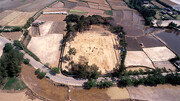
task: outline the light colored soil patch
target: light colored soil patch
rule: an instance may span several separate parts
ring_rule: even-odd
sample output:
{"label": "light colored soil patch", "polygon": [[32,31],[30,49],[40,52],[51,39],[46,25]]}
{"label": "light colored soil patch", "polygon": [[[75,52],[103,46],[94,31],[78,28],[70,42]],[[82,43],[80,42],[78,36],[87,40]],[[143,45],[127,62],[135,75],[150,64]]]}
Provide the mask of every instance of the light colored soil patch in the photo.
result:
{"label": "light colored soil patch", "polygon": [[41,62],[45,64],[48,63],[53,67],[58,66],[58,63],[60,51],[59,47],[60,49],[60,41],[62,40],[63,36],[63,34],[48,34],[48,35],[40,37],[32,37],[32,38],[29,44],[28,45],[28,49],[38,56],[40,58]]}
{"label": "light colored soil patch", "polygon": [[45,9],[42,11],[47,12],[55,12],[68,11],[68,9],[66,8],[51,8],[53,7]]}
{"label": "light colored soil patch", "polygon": [[82,7],[78,6],[74,8],[71,10],[76,10],[81,11],[88,12],[89,15],[93,15],[94,14],[99,15],[103,15],[104,13],[104,11],[102,10],[93,9],[86,7]]}
{"label": "light colored soil patch", "polygon": [[12,21],[16,18],[20,16],[22,13],[23,12],[15,11],[12,13],[0,20],[0,25],[5,25]]}
{"label": "light colored soil patch", "polygon": [[180,93],[180,86],[176,85],[178,86],[166,85],[158,85],[155,87],[146,86],[132,87],[127,87],[128,90],[131,97],[131,99],[137,99],[151,101],[179,101],[180,97],[179,95]]}
{"label": "light colored soil patch", "polygon": [[0,19],[2,19],[13,12],[13,10],[6,10],[1,13],[0,14]]}
{"label": "light colored soil patch", "polygon": [[43,14],[36,20],[47,21],[61,21],[65,19],[66,15],[54,14]]}
{"label": "light colored soil patch", "polygon": [[8,22],[8,26],[24,26],[29,18],[33,16],[35,12],[23,12],[22,14],[17,17],[12,21],[9,23]]}
{"label": "light colored soil patch", "polygon": [[28,96],[24,93],[27,91],[25,91],[18,93],[7,93],[0,91],[0,97],[1,101],[42,101],[38,99],[33,99],[33,100],[28,98]]}
{"label": "light colored soil patch", "polygon": [[67,1],[74,2],[78,2],[78,0],[69,0]]}
{"label": "light colored soil patch", "polygon": [[111,99],[116,100],[121,99],[121,100],[125,99],[129,99],[130,97],[128,92],[126,88],[110,87],[112,88],[108,88],[107,90],[107,94]]}
{"label": "light colored soil patch", "polygon": [[160,61],[156,62],[153,62],[155,66],[155,67],[160,68],[164,68],[165,67],[168,71],[170,69],[174,71],[176,70],[176,67],[173,65],[168,61]]}
{"label": "light colored soil patch", "polygon": [[149,59],[143,51],[127,51],[127,56],[126,57],[125,64],[127,67],[130,66],[146,66],[152,68],[154,68],[151,61]]}
{"label": "light colored soil patch", "polygon": [[143,49],[148,56],[152,61],[168,61],[170,59],[175,57],[175,54],[172,52],[166,47],[153,47],[151,48],[143,48]]}
{"label": "light colored soil patch", "polygon": [[39,26],[40,36],[44,36],[47,35],[51,27],[51,25],[54,23],[52,21],[48,21]]}
{"label": "light colored soil patch", "polygon": [[70,47],[71,48],[75,48],[77,52],[75,56],[71,57],[73,58],[72,60],[76,63],[81,62],[81,57],[85,57],[87,60],[89,64],[89,65],[96,64],[102,72],[103,73],[109,72],[113,70],[113,69],[116,65],[118,62],[118,56],[119,58],[118,50],[115,50],[114,45],[118,44],[117,43],[116,38],[116,36],[110,32],[103,29],[103,28],[98,27],[96,28],[100,28],[96,30],[98,31],[86,31],[82,33],[78,33],[76,37],[73,39],[75,40],[68,43],[67,42],[66,49],[64,55],[66,55]]}
{"label": "light colored soil patch", "polygon": [[21,37],[22,33],[23,32],[3,32],[2,34],[5,38],[13,40],[17,40]]}
{"label": "light colored soil patch", "polygon": [[54,8],[60,8],[64,6],[65,5],[61,2],[59,2],[55,4],[51,7]]}
{"label": "light colored soil patch", "polygon": [[3,49],[5,45],[8,41],[3,38],[2,37],[1,35],[0,38],[0,58],[3,53]]}

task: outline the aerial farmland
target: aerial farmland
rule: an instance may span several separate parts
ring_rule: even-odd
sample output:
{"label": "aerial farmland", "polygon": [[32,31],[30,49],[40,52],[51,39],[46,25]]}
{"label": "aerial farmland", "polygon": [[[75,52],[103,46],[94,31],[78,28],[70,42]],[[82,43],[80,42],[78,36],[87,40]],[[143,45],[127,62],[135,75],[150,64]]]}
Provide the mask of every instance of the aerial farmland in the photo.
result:
{"label": "aerial farmland", "polygon": [[178,9],[180,2],[169,0],[0,0],[0,98],[4,101],[10,101],[15,99],[25,101],[33,100],[34,101],[117,101],[137,101],[141,100],[154,101],[179,101],[180,81],[180,27],[179,19],[180,13]]}

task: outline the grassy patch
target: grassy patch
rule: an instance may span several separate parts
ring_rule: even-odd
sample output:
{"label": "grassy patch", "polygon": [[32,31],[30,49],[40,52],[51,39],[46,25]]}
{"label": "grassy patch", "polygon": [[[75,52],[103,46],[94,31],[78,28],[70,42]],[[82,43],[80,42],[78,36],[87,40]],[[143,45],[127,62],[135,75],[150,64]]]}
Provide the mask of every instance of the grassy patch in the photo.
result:
{"label": "grassy patch", "polygon": [[70,12],[81,13],[89,13],[87,12],[77,10],[70,10]]}
{"label": "grassy patch", "polygon": [[113,14],[112,10],[107,10],[103,12],[105,13],[103,14],[109,15],[113,15]]}
{"label": "grassy patch", "polygon": [[8,78],[8,80],[3,89],[6,90],[12,90],[10,89],[18,90],[22,90],[26,88],[27,88],[27,87],[23,81],[17,78]]}

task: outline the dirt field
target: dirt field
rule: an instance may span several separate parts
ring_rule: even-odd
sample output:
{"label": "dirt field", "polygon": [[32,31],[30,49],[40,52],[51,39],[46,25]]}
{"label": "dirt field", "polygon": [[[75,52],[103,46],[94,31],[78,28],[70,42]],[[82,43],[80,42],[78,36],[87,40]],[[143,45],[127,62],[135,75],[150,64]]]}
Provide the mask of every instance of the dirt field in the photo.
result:
{"label": "dirt field", "polygon": [[130,96],[126,88],[110,87],[112,88],[108,88],[107,91],[108,97],[109,95],[111,99],[116,100],[121,100],[130,99]]}
{"label": "dirt field", "polygon": [[66,15],[52,14],[46,15],[48,14],[43,14],[36,20],[47,21],[61,21],[65,19]]}
{"label": "dirt field", "polygon": [[152,63],[143,51],[127,51],[126,61],[125,62],[125,66],[128,66],[126,67],[131,66],[146,66],[151,68],[155,68],[154,67]]}
{"label": "dirt field", "polygon": [[50,66],[54,67],[58,66],[58,62],[60,54],[60,49],[59,51],[60,45],[60,41],[62,40],[63,36],[63,34],[48,34],[48,35],[40,37],[32,37],[32,38],[29,44],[28,45],[28,49],[38,56],[40,58],[41,62],[45,64],[48,63],[50,64]]}
{"label": "dirt field", "polygon": [[13,26],[21,26],[25,25],[28,19],[33,16],[35,12],[23,12],[17,11],[11,10],[13,11],[7,10],[9,11],[5,11],[1,13],[7,15],[3,17],[0,21],[0,25],[6,26],[4,25]]}
{"label": "dirt field", "polygon": [[164,68],[164,66],[167,70],[171,69],[173,71],[177,70],[175,69],[177,68],[173,65],[171,65],[173,64],[168,61],[158,61],[156,62],[157,61],[153,62],[155,66],[155,67],[160,68]]}
{"label": "dirt field", "polygon": [[99,4],[104,4],[108,5],[106,1],[104,0],[84,0],[82,1],[86,1]]}
{"label": "dirt field", "polygon": [[93,9],[86,7],[76,7],[71,10],[75,10],[87,12],[90,14],[92,14],[103,15],[104,13],[104,11],[102,10]]}
{"label": "dirt field", "polygon": [[53,24],[51,26],[49,33],[49,34],[53,33],[51,34],[55,33],[60,34],[65,34],[65,24],[67,24],[63,21],[56,21],[58,22],[53,22]]}
{"label": "dirt field", "polygon": [[175,57],[175,54],[168,49],[168,48],[164,46],[165,47],[157,47],[147,48],[143,48],[144,51],[152,61],[168,61],[170,59]]}
{"label": "dirt field", "polygon": [[131,99],[137,99],[149,101],[179,101],[180,97],[179,95],[180,93],[180,86],[176,85],[178,86],[167,85],[167,84],[165,85],[159,85],[155,87],[147,86],[131,87],[127,87],[128,91],[130,95]]}
{"label": "dirt field", "polygon": [[55,4],[51,7],[54,8],[60,8],[64,6],[65,5],[61,2],[59,2]]}
{"label": "dirt field", "polygon": [[1,101],[42,101],[38,99],[32,99],[34,100],[30,99],[29,98],[26,94],[26,91],[19,92],[15,93],[8,93],[0,90],[0,97]]}
{"label": "dirt field", "polygon": [[2,34],[4,37],[13,41],[13,40],[17,40],[21,37],[22,33],[23,32],[3,32]]}
{"label": "dirt field", "polygon": [[44,36],[48,34],[51,27],[53,23],[53,21],[46,21],[46,22],[39,26],[40,36]]}
{"label": "dirt field", "polygon": [[[117,37],[115,35],[108,31],[104,30],[105,29],[98,26],[95,26],[91,29],[93,30],[82,32],[84,33],[78,33],[76,37],[75,36],[74,41],[69,42],[66,44],[66,48],[64,54],[65,55],[66,55],[70,48],[75,48],[77,52],[75,56],[71,57],[73,58],[72,60],[76,63],[81,62],[81,57],[83,57],[88,60],[89,65],[96,64],[102,72],[103,73],[109,72],[113,70],[113,69],[116,65],[118,62],[118,56],[119,58],[118,50],[115,50],[113,46],[117,44],[117,41],[115,41]],[[65,63],[63,67],[67,66],[69,64]]]}

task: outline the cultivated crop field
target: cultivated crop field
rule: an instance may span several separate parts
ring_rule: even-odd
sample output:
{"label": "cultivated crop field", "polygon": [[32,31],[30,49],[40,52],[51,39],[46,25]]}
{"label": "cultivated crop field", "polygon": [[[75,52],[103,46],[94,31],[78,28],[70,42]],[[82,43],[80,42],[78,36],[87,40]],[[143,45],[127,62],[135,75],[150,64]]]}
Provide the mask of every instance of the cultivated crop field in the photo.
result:
{"label": "cultivated crop field", "polygon": [[[77,33],[77,36],[75,36],[74,40],[70,42],[67,43],[65,49],[64,56],[67,54],[70,49],[71,48],[75,48],[77,53],[73,56],[72,57],[72,61],[76,62],[74,63],[83,62],[88,62],[90,66],[91,65],[93,64],[97,65],[102,72],[102,73],[106,73],[112,71],[115,67],[119,60],[119,50],[114,48],[116,47],[114,46],[118,45],[117,38],[117,36],[108,31],[105,30],[105,29],[98,26],[93,26],[91,30],[90,31],[86,31],[81,33]],[[63,69],[68,66],[68,61],[67,63],[63,63]],[[67,68],[70,69],[71,67]]]}
{"label": "cultivated crop field", "polygon": [[0,25],[5,26],[24,26],[29,18],[33,16],[35,12],[23,12],[11,10],[7,10],[9,11],[5,11],[1,13],[0,14],[1,15],[4,15],[2,16],[1,16]]}

